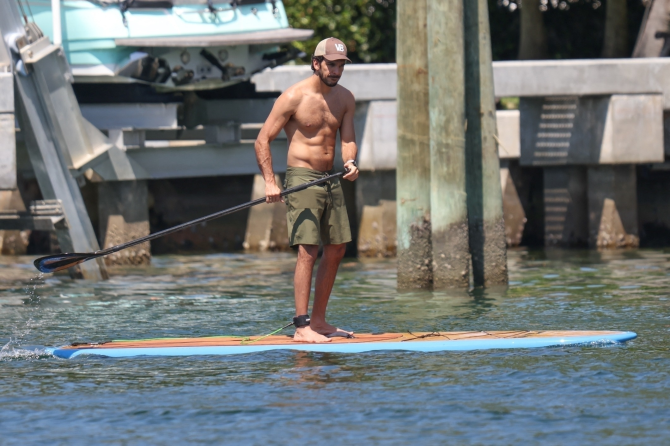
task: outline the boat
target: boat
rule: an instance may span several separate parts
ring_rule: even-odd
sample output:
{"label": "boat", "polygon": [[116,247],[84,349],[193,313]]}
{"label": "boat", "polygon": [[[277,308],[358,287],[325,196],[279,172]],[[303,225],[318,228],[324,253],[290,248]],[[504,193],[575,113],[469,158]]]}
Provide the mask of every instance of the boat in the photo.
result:
{"label": "boat", "polygon": [[117,358],[144,356],[172,356],[227,355],[258,353],[276,350],[286,350],[331,353],[360,353],[378,351],[438,352],[501,349],[520,349],[577,345],[602,345],[622,343],[637,337],[636,333],[623,331],[518,331],[482,331],[356,334],[352,337],[333,337],[331,342],[318,344],[295,342],[292,337],[279,335],[250,337],[230,336],[219,336],[192,338],[166,338],[135,340],[119,340],[95,343],[85,342],[49,349],[48,352],[59,358],[70,359],[83,355],[92,355]]}
{"label": "boat", "polygon": [[[199,91],[221,89],[249,80],[254,73],[282,64],[303,55],[292,47],[282,49],[282,45],[311,38],[313,30],[290,28],[282,0],[21,0],[19,4],[27,18],[34,21],[43,32],[55,43],[61,43],[73,74],[75,85],[83,83],[106,84],[112,83],[149,85],[159,92]],[[60,8],[59,20],[53,20],[52,7]]]}

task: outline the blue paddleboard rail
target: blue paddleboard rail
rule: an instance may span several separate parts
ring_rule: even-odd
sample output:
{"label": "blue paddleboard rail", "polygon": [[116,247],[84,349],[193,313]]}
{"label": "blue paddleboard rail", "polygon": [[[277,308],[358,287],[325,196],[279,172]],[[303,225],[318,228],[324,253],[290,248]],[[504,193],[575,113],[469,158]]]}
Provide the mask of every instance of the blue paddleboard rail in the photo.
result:
{"label": "blue paddleboard rail", "polygon": [[208,355],[226,355],[256,353],[275,350],[286,350],[331,353],[362,353],[374,351],[398,351],[421,352],[460,351],[499,349],[521,349],[576,345],[589,345],[622,343],[637,337],[635,332],[617,332],[598,335],[584,336],[538,337],[471,340],[440,340],[400,342],[368,342],[354,343],[292,344],[270,345],[200,346],[169,347],[103,348],[51,348],[46,351],[60,358],[69,359],[82,355],[93,355],[118,358],[141,356],[185,356]]}

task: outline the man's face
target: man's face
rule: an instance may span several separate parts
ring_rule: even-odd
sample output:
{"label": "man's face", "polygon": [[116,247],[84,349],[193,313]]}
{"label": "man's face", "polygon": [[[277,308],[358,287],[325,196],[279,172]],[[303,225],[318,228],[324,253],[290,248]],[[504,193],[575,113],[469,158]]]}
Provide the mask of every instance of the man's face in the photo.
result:
{"label": "man's face", "polygon": [[323,83],[329,87],[333,87],[336,86],[343,72],[345,64],[345,60],[330,61],[325,59],[319,63],[317,60],[313,61],[315,72]]}

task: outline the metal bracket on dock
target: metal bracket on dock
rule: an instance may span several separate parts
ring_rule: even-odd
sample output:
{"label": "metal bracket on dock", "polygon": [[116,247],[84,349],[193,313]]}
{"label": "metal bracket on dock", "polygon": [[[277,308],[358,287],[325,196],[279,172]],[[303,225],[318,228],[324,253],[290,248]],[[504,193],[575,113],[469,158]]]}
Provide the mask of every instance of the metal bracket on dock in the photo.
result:
{"label": "metal bracket on dock", "polygon": [[20,49],[21,59],[27,64],[35,64],[53,52],[59,50],[60,46],[52,45],[48,37],[42,37],[33,43],[25,46]]}

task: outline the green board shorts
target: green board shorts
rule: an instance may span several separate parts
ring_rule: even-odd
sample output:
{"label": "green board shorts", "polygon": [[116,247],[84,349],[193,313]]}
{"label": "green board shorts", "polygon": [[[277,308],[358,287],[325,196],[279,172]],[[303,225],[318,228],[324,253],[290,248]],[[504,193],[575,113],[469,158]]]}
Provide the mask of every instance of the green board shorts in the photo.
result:
{"label": "green board shorts", "polygon": [[[324,245],[349,243],[352,239],[347,212],[339,177],[325,183],[310,187],[304,190],[287,195],[285,199],[288,208],[287,215],[287,221],[289,241],[290,246],[303,244],[308,245],[319,245],[320,240]],[[299,167],[288,167],[284,187],[288,189],[326,176],[330,173]]]}

